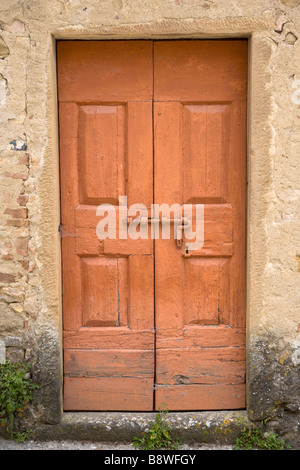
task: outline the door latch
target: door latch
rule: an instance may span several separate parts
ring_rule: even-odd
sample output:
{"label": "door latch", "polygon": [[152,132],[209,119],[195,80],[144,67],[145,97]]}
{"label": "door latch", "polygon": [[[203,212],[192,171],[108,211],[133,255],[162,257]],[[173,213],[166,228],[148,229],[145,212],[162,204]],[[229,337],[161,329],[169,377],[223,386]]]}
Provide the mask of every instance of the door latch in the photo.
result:
{"label": "door latch", "polygon": [[136,217],[130,217],[126,220],[128,224],[135,220],[136,221],[142,224],[145,224],[149,223],[153,224],[160,223],[176,224],[176,243],[178,247],[181,247],[183,242],[183,230],[190,227],[190,221],[185,217],[173,218],[169,218],[162,216],[156,218],[141,216]]}

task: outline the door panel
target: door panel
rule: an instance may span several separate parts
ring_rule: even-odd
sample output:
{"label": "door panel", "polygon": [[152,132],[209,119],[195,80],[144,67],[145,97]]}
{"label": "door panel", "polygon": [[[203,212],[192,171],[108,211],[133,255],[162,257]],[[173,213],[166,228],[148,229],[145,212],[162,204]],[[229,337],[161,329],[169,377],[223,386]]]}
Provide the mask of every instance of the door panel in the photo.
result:
{"label": "door panel", "polygon": [[[165,402],[169,410],[239,409],[245,407],[245,245],[247,40],[202,41],[59,41],[57,50],[60,141],[61,211],[64,348],[64,410],[154,410]],[[121,219],[125,209],[124,195],[128,206],[141,203],[148,209],[148,237],[130,238]],[[183,216],[187,203],[192,209],[192,228],[197,229],[196,209],[200,204],[204,212],[204,245],[195,249],[185,233],[179,231],[174,221]],[[96,207],[109,203],[116,211],[116,236],[98,240],[96,229],[100,219]],[[159,223],[159,238],[151,239],[151,204],[160,205],[161,215],[171,221],[169,238],[163,223]],[[171,210],[165,213],[163,204],[168,204]]]}
{"label": "door panel", "polygon": [[152,41],[58,41],[57,46],[58,72],[58,83],[59,101],[66,102],[95,103],[114,103],[121,104],[130,101],[153,100],[153,78]]}
{"label": "door panel", "polygon": [[219,41],[201,40],[191,40],[187,41],[158,41],[154,43],[154,101],[176,101],[188,104],[220,104],[234,100],[245,100],[247,89],[247,41],[239,40],[223,40]]}
{"label": "door panel", "polygon": [[[127,196],[128,204],[140,203],[150,207],[153,196],[152,101],[152,42],[88,42],[58,43],[58,72],[61,149],[62,212],[61,217],[62,233],[64,337],[64,410],[153,410],[154,344],[153,241],[149,240],[137,240],[123,239],[124,228],[119,226],[119,198]],[[117,222],[115,239],[98,240],[96,230],[98,222],[97,206],[107,204],[114,206]]]}
{"label": "door panel", "polygon": [[[167,41],[154,43],[154,203],[159,204],[204,205],[204,243],[201,249],[193,251],[188,249],[190,241],[185,238],[180,248],[172,238],[168,240],[155,239],[156,384],[155,405],[157,410],[162,403],[167,403],[170,410],[245,408],[245,207],[246,185],[246,89],[247,66],[246,42],[192,41]],[[233,347],[232,336],[239,336],[238,346]]]}
{"label": "door panel", "polygon": [[156,399],[157,407],[163,403],[168,403],[168,410],[218,410],[235,409],[244,408],[244,400],[245,388],[243,384],[235,385],[221,383],[212,385],[206,384],[198,384],[170,385],[165,387],[159,386],[156,393]]}
{"label": "door panel", "polygon": [[153,398],[153,379],[111,376],[109,377],[103,377],[77,378],[65,377],[64,385],[65,395],[65,402],[67,399],[67,404],[72,402],[72,408],[68,407],[65,409],[94,411],[97,410],[118,410],[151,411]]}

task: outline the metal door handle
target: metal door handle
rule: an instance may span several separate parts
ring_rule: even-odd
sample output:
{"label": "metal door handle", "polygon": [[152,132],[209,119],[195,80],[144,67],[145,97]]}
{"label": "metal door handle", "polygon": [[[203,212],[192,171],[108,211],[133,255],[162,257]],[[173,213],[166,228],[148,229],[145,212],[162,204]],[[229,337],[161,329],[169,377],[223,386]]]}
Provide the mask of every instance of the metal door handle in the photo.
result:
{"label": "metal door handle", "polygon": [[176,230],[176,242],[178,247],[181,247],[183,241],[182,236],[183,230],[184,228],[188,228],[190,226],[190,222],[187,217],[173,218],[169,218],[161,216],[159,218],[155,218],[140,216],[136,216],[138,217],[128,217],[127,222],[128,224],[135,220],[142,224],[151,223],[178,223]]}

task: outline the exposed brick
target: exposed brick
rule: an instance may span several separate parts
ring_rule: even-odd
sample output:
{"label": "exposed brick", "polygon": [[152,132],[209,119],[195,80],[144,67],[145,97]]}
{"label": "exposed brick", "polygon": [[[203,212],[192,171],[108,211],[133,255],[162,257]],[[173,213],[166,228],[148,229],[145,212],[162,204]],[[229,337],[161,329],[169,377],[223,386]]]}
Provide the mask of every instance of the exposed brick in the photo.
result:
{"label": "exposed brick", "polygon": [[18,164],[23,165],[24,165],[28,166],[29,164],[29,155],[27,152],[25,155],[20,157],[18,160]]}
{"label": "exposed brick", "polygon": [[19,173],[11,173],[7,172],[3,173],[2,174],[3,177],[15,179],[20,179],[24,180],[24,181],[28,179],[28,170],[27,172]]}
{"label": "exposed brick", "polygon": [[18,238],[15,242],[16,253],[22,256],[27,256],[28,254],[28,238]]}
{"label": "exposed brick", "polygon": [[4,273],[0,273],[0,283],[11,283],[15,282],[16,278],[15,276],[10,274]]}
{"label": "exposed brick", "polygon": [[27,212],[28,212],[26,208],[13,209],[9,209],[7,208],[4,213],[10,215],[15,218],[18,219],[26,219],[27,217]]}
{"label": "exposed brick", "polygon": [[29,220],[19,219],[11,219],[6,221],[6,225],[18,227],[28,227],[29,225]]}
{"label": "exposed brick", "polygon": [[27,260],[19,260],[19,262],[25,270],[28,270],[29,268],[29,261]]}
{"label": "exposed brick", "polygon": [[2,255],[2,259],[6,261],[8,261],[13,260],[13,256],[9,254],[5,254],[7,255]]}
{"label": "exposed brick", "polygon": [[20,195],[17,200],[18,204],[21,206],[25,206],[27,204],[28,200],[28,196],[22,195]]}

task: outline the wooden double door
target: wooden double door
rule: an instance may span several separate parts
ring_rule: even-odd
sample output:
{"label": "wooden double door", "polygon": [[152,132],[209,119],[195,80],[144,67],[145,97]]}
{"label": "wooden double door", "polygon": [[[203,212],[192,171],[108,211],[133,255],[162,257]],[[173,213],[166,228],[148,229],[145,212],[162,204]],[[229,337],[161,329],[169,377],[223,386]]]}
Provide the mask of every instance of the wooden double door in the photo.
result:
{"label": "wooden double door", "polygon": [[[64,410],[154,410],[164,403],[169,410],[195,410],[240,409],[245,407],[245,252],[247,40],[190,40],[146,41],[59,41],[57,45],[60,152],[64,356]],[[146,233],[150,234],[151,208],[154,204],[202,206],[204,210],[204,242],[200,249],[189,250],[186,239],[176,240],[172,234],[172,213],[170,217],[171,234],[169,238],[145,236],[129,237],[119,215],[136,204],[146,206]],[[104,204],[115,209],[116,236],[100,239],[95,230],[100,219],[96,209]]]}

